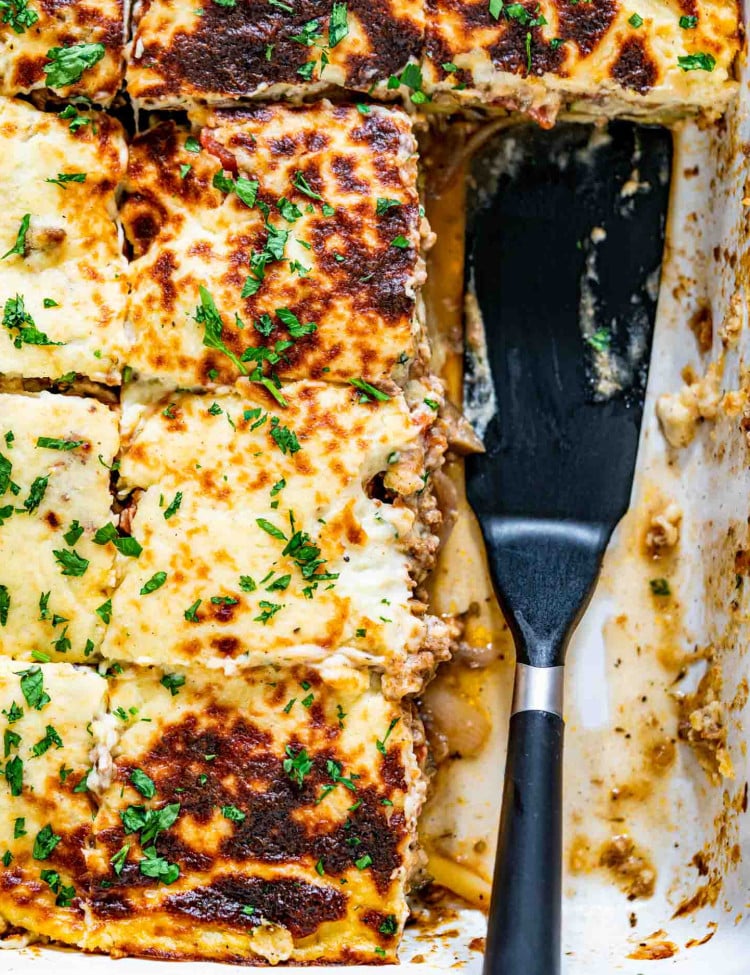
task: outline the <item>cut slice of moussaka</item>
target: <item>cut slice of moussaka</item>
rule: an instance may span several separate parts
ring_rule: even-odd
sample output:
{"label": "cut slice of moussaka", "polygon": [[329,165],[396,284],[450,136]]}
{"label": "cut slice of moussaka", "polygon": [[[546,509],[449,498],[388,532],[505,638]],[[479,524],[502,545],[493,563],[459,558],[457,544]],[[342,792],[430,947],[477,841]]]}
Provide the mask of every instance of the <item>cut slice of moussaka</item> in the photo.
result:
{"label": "cut slice of moussaka", "polygon": [[135,31],[128,66],[128,91],[138,103],[151,107],[187,106],[195,102],[228,103],[240,97],[293,98],[339,86],[381,96],[394,94],[391,78],[400,75],[409,63],[415,63],[421,54],[425,17],[422,0],[301,0],[295,3],[242,0],[233,3],[211,2],[196,6],[173,0],[141,0],[134,8]]}
{"label": "cut slice of moussaka", "polygon": [[537,3],[504,3],[500,0],[426,0],[427,20],[424,88],[436,107],[472,104],[533,114],[542,124],[551,124],[561,109],[580,115],[606,118],[615,115],[669,121],[695,111],[720,113],[737,87],[730,79],[739,48],[738,6],[735,0],[684,2],[680,0],[646,0],[636,4],[610,0],[577,3],[570,0],[541,0]]}
{"label": "cut slice of moussaka", "polygon": [[122,218],[136,257],[130,268],[131,294],[129,318],[136,339],[128,360],[140,377],[160,377],[173,385],[202,386],[275,373],[283,377],[335,380],[403,381],[415,359],[427,357],[420,323],[418,292],[425,272],[419,246],[423,227],[416,185],[416,143],[406,113],[376,106],[361,114],[355,107],[324,102],[302,107],[269,105],[197,115],[192,133],[166,121],[134,139]]}
{"label": "cut slice of moussaka", "polygon": [[124,72],[125,4],[120,0],[11,0],[0,5],[0,93],[4,95],[27,93],[40,89],[50,89],[56,96],[71,97],[84,96],[97,104],[108,104],[121,86]]}
{"label": "cut slice of moussaka", "polygon": [[236,962],[294,962],[361,963],[394,960],[407,909],[405,891],[416,854],[416,821],[425,789],[419,763],[421,737],[409,714],[383,698],[372,675],[329,663],[321,672],[302,665],[288,670],[266,667],[227,679],[197,668],[163,673],[132,667],[110,682],[112,715],[119,731],[110,786],[104,793],[94,826],[95,846],[88,858],[92,881],[85,948],[116,954]]}
{"label": "cut slice of moussaka", "polygon": [[358,662],[384,668],[401,689],[425,674],[441,651],[439,622],[423,616],[425,606],[413,597],[414,581],[423,575],[437,544],[429,504],[424,518],[421,498],[429,493],[426,463],[435,448],[434,402],[420,384],[410,383],[421,401],[410,408],[402,394],[379,399],[358,388],[300,381],[275,391],[276,399],[258,384],[241,383],[240,388],[211,395],[175,394],[144,412],[122,454],[119,488],[133,495],[123,519],[142,551],[137,558],[122,557],[103,653],[104,657],[165,666],[197,663],[234,672],[237,667],[284,660],[321,660],[338,651]]}
{"label": "cut slice of moussaka", "polygon": [[0,330],[0,377],[74,379],[77,374],[102,383],[118,383],[124,343],[125,306],[127,293],[126,268],[116,222],[115,191],[125,172],[126,148],[121,125],[106,115],[74,111],[65,117],[41,112],[22,102],[0,100]]}
{"label": "cut slice of moussaka", "polygon": [[72,944],[82,941],[85,919],[84,903],[89,888],[84,849],[92,840],[92,806],[88,789],[92,761],[96,761],[95,724],[105,711],[106,681],[91,669],[77,668],[69,664],[26,665],[0,657],[0,725],[3,729],[3,755],[0,779],[0,937],[8,938],[24,932]]}
{"label": "cut slice of moussaka", "polygon": [[114,545],[96,543],[111,522],[110,470],[118,445],[117,415],[97,401],[43,392],[37,395],[0,394],[0,655],[39,661],[55,660],[83,661],[99,646],[109,611],[109,592],[113,573]]}

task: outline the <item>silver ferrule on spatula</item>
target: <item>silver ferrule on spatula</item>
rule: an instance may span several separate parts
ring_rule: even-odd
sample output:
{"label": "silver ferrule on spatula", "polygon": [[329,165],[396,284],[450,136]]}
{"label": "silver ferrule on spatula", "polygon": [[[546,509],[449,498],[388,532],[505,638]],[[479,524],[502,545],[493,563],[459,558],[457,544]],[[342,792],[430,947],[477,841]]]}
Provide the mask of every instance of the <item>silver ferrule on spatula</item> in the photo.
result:
{"label": "silver ferrule on spatula", "polygon": [[516,669],[511,714],[526,711],[545,711],[563,717],[564,668],[560,666],[544,667],[537,667],[517,662]]}

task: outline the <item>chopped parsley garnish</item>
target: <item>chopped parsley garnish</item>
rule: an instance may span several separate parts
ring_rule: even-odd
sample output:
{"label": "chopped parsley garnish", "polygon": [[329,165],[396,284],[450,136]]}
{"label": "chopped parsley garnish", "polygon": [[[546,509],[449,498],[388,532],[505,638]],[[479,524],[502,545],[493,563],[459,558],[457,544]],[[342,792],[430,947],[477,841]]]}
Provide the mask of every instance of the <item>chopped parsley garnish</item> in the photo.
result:
{"label": "chopped parsley garnish", "polygon": [[369,854],[365,854],[356,860],[355,861],[355,865],[359,870],[363,870],[372,865],[373,862],[372,858]]}
{"label": "chopped parsley garnish", "polygon": [[398,930],[398,923],[395,915],[389,913],[383,921],[378,929],[380,933],[387,935],[395,935]]}
{"label": "chopped parsley garnish", "polygon": [[174,516],[181,506],[183,495],[181,491],[177,491],[174,498],[164,512],[164,519],[167,520]]}
{"label": "chopped parsley garnish", "polygon": [[80,577],[84,575],[89,565],[89,561],[78,554],[75,550],[62,549],[60,550],[53,550],[53,554],[57,563],[61,567],[63,576]]}
{"label": "chopped parsley garnish", "polygon": [[0,21],[10,26],[16,34],[22,34],[39,20],[39,14],[32,8],[28,6],[28,0],[0,0]]}
{"label": "chopped parsley garnish", "polygon": [[197,154],[201,152],[201,146],[198,140],[195,137],[191,136],[186,139],[184,147],[186,151],[191,152],[189,153]]}
{"label": "chopped parsley garnish", "polygon": [[82,43],[64,47],[54,47],[47,51],[47,57],[50,63],[45,65],[46,82],[49,87],[57,88],[66,86],[77,82],[86,70],[91,68],[105,56],[106,50],[103,44],[96,43]]}
{"label": "chopped parsley garnish", "polygon": [[338,45],[349,33],[347,6],[346,2],[334,2],[329,20],[329,34],[328,47],[332,48]]}
{"label": "chopped parsley garnish", "polygon": [[59,118],[69,121],[69,129],[73,134],[81,127],[92,124],[92,119],[80,115],[74,105],[70,104],[59,114]]}
{"label": "chopped parsley garnish", "polygon": [[124,867],[130,848],[130,844],[125,844],[109,861],[112,866],[114,871],[117,876],[120,876]]}
{"label": "chopped parsley garnish", "polygon": [[357,791],[353,780],[361,777],[353,773],[349,778],[342,775],[342,768],[340,764],[333,760],[329,759],[326,763],[326,769],[328,774],[334,783],[344,785],[349,791]]}
{"label": "chopped parsley garnish", "polygon": [[184,675],[178,674],[166,674],[161,677],[160,684],[170,691],[171,696],[177,696],[179,692],[179,689],[185,685],[186,679]]}
{"label": "chopped parsley garnish", "polygon": [[54,833],[50,824],[46,824],[38,833],[35,839],[33,847],[33,859],[43,861],[49,857],[60,842],[62,837]]}
{"label": "chopped parsley garnish", "polygon": [[322,201],[323,197],[311,187],[305,176],[301,171],[297,171],[292,181],[294,186],[305,195],[314,200]]}
{"label": "chopped parsley garnish", "polygon": [[601,328],[586,338],[587,343],[598,352],[605,352],[610,346],[612,337],[610,331],[606,328]]}
{"label": "chopped parsley garnish", "polygon": [[186,164],[188,163],[180,165],[179,170],[180,179],[184,180],[188,175],[192,169],[192,164]]}
{"label": "chopped parsley garnish", "polygon": [[63,743],[57,731],[53,726],[47,725],[45,729],[45,736],[32,747],[32,755],[37,758],[47,752],[53,745],[58,749],[63,748]]}
{"label": "chopped parsley garnish", "polygon": [[390,396],[372,385],[361,378],[351,378],[349,381],[350,384],[360,391],[359,402],[368,402],[372,399],[383,402],[390,400]]}
{"label": "chopped parsley garnish", "polygon": [[109,624],[111,620],[112,608],[112,604],[111,599],[108,599],[95,610],[96,614],[100,617],[105,624]]}
{"label": "chopped parsley garnish", "polygon": [[38,437],[36,444],[37,447],[62,451],[70,451],[84,445],[85,441],[81,440],[65,440],[56,438],[44,437]]}
{"label": "chopped parsley garnish", "polygon": [[139,861],[140,872],[145,876],[157,879],[163,883],[168,885],[174,883],[178,878],[180,874],[180,870],[178,864],[170,863],[164,858],[159,856],[154,846],[144,849],[144,858]]}
{"label": "chopped parsley garnish", "polygon": [[184,611],[184,617],[186,621],[195,623],[200,621],[197,615],[198,609],[202,601],[201,599],[197,599],[187,610]]}
{"label": "chopped parsley garnish", "polygon": [[6,764],[5,771],[5,776],[10,788],[11,796],[16,797],[22,795],[23,769],[23,762],[17,755]]}
{"label": "chopped parsley garnish", "polygon": [[286,245],[289,235],[289,231],[278,228],[266,221],[267,238],[265,246],[262,251],[252,253],[250,259],[251,272],[244,284],[241,294],[242,299],[255,295],[260,288],[265,276],[265,269],[267,265],[275,261],[283,260]]}
{"label": "chopped parsley garnish", "polygon": [[278,418],[274,417],[271,422],[270,435],[284,455],[288,454],[292,455],[301,449],[299,441],[293,430],[280,424]]}
{"label": "chopped parsley garnish", "polygon": [[671,589],[668,580],[664,578],[657,578],[650,580],[650,585],[651,591],[655,596],[666,597],[671,595]]}
{"label": "chopped parsley garnish", "polygon": [[159,834],[173,825],[177,818],[181,808],[179,803],[170,803],[158,809],[147,809],[143,806],[129,806],[119,814],[126,834],[140,832],[140,841],[144,847],[153,843]]}
{"label": "chopped parsley garnish", "polygon": [[130,781],[133,786],[144,798],[149,799],[153,798],[156,792],[156,788],[153,781],[143,770],[136,768],[131,771],[130,776]]}
{"label": "chopped parsley garnish", "polygon": [[66,189],[68,183],[83,183],[86,181],[87,173],[58,173],[57,177],[52,177],[46,178],[45,182],[57,185],[62,189]]}
{"label": "chopped parsley garnish", "polygon": [[223,324],[213,298],[204,286],[200,286],[199,290],[201,302],[195,313],[195,321],[204,326],[203,346],[214,349],[226,355],[243,375],[248,375],[248,370],[240,360],[226,345],[222,340]]}
{"label": "chopped parsley garnish", "polygon": [[628,20],[628,22],[633,28],[638,29],[643,25],[644,21],[642,17],[637,13],[633,13]]}
{"label": "chopped parsley garnish", "polygon": [[17,255],[21,257],[25,257],[26,247],[26,238],[29,228],[31,214],[27,213],[22,218],[14,246],[3,255],[0,259],[1,261],[13,255]]}
{"label": "chopped parsley garnish", "polygon": [[408,249],[411,243],[403,235],[399,235],[391,241],[391,246],[395,247],[399,249]]}
{"label": "chopped parsley garnish", "polygon": [[276,315],[287,328],[291,337],[296,339],[312,333],[317,330],[317,325],[311,322],[303,324],[299,320],[288,308],[277,308]]}
{"label": "chopped parsley garnish", "polygon": [[286,197],[281,197],[277,203],[277,207],[283,218],[292,224],[302,217],[302,212],[297,205],[288,200]]}
{"label": "chopped parsley garnish", "polygon": [[8,758],[13,748],[17,749],[21,742],[21,737],[18,733],[14,732],[9,729],[5,729],[3,738],[4,752],[4,758]]}
{"label": "chopped parsley garnish", "polygon": [[703,70],[708,72],[712,72],[716,64],[714,56],[709,53],[698,52],[690,55],[679,56],[677,60],[680,68],[684,71]]}
{"label": "chopped parsley garnish", "polygon": [[379,752],[384,755],[386,754],[386,744],[394,729],[401,719],[398,716],[391,721],[383,740],[376,740],[376,747]]}
{"label": "chopped parsley garnish", "polygon": [[0,585],[0,626],[6,626],[10,607],[10,595],[7,586],[3,585]]}
{"label": "chopped parsley garnish", "polygon": [[377,198],[376,205],[376,214],[381,215],[385,214],[390,209],[394,207],[400,207],[401,205],[400,201],[388,198]]}
{"label": "chopped parsley garnish", "polygon": [[123,555],[131,557],[138,557],[142,551],[142,547],[138,541],[132,536],[120,536],[115,526],[111,523],[107,523],[95,532],[93,540],[96,544],[103,545],[112,542],[116,549]]}
{"label": "chopped parsley garnish", "polygon": [[408,63],[399,76],[393,75],[390,76],[387,83],[387,88],[392,90],[398,88],[403,85],[411,90],[410,100],[416,104],[423,104],[429,100],[428,96],[422,91],[422,85],[423,81],[421,69],[416,63]]}
{"label": "chopped parsley garnish", "polygon": [[222,815],[227,819],[234,822],[243,822],[246,818],[246,814],[233,805],[226,805],[221,807]]}
{"label": "chopped parsley garnish", "polygon": [[44,497],[48,485],[49,475],[36,477],[30,487],[29,494],[24,503],[24,507],[29,514],[38,508]]}
{"label": "chopped parsley garnish", "polygon": [[15,702],[11,702],[11,707],[7,710],[3,709],[2,713],[6,718],[8,724],[13,724],[20,720],[23,716],[23,709],[18,706]]}
{"label": "chopped parsley garnish", "polygon": [[15,819],[14,826],[13,839],[18,839],[28,834],[25,828],[25,817],[19,817]]}
{"label": "chopped parsley garnish", "polygon": [[301,748],[296,754],[291,746],[287,745],[285,750],[288,757],[283,760],[283,768],[292,780],[296,782],[301,787],[304,783],[304,779],[311,771],[313,767],[313,763],[309,757],[305,748]]}
{"label": "chopped parsley garnish", "polygon": [[698,22],[698,17],[694,15],[684,15],[679,18],[679,27],[685,30],[696,29]]}
{"label": "chopped parsley garnish", "polygon": [[64,533],[63,537],[68,545],[72,546],[76,544],[83,534],[84,530],[76,518],[71,524],[68,530]]}
{"label": "chopped parsley garnish", "polygon": [[25,671],[17,672],[17,676],[21,677],[20,684],[22,693],[28,706],[34,710],[42,710],[45,705],[49,703],[51,699],[44,689],[43,684],[43,673],[40,667],[34,666]]}
{"label": "chopped parsley garnish", "polygon": [[254,617],[252,621],[260,622],[265,625],[277,613],[283,608],[281,604],[272,603],[265,600],[260,600],[259,605],[261,612],[258,616]]}
{"label": "chopped parsley garnish", "polygon": [[287,539],[286,535],[279,529],[267,520],[262,518],[257,518],[256,522],[261,529],[273,537],[280,540],[286,541]]}
{"label": "chopped parsley garnish", "polygon": [[248,593],[256,591],[257,585],[255,581],[251,576],[245,575],[240,575],[240,589],[244,592],[248,592]]}
{"label": "chopped parsley garnish", "polygon": [[159,571],[152,576],[141,588],[139,594],[142,595],[147,595],[161,588],[165,584],[167,577],[167,573],[163,571]]}
{"label": "chopped parsley garnish", "polygon": [[65,343],[50,340],[46,334],[37,329],[32,316],[26,311],[23,297],[17,294],[14,298],[10,298],[5,302],[2,323],[9,331],[17,330],[17,335],[11,336],[15,347],[20,349],[24,344],[42,346],[60,346]]}

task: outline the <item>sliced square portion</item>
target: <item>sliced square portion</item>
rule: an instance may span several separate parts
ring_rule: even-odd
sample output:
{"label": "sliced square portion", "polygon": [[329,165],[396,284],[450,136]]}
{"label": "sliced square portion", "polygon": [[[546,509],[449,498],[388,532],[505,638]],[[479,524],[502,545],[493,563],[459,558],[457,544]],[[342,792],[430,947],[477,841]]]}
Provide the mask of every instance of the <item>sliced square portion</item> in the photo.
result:
{"label": "sliced square portion", "polygon": [[666,122],[696,111],[721,112],[737,87],[730,79],[739,48],[738,7],[735,0],[684,2],[680,0],[646,0],[635,5],[618,1],[575,3],[568,0],[542,0],[538,3],[493,4],[483,0],[426,0],[427,20],[424,87],[433,100],[454,105],[478,103],[534,115],[542,124],[551,125],[560,109],[604,119],[617,114]]}
{"label": "sliced square portion", "polygon": [[114,775],[95,822],[95,850],[88,859],[93,879],[86,949],[178,959],[209,959],[240,963],[284,961],[358,963],[394,960],[407,909],[404,890],[415,859],[416,823],[424,792],[410,716],[385,700],[370,675],[330,664],[323,673],[301,666],[287,671],[267,667],[225,680],[198,668],[164,675],[133,668],[111,682],[113,714],[120,715],[121,736],[114,750]]}
{"label": "sliced square portion", "polygon": [[23,102],[0,100],[0,312],[0,376],[55,379],[76,373],[102,383],[118,383],[123,352],[125,307],[127,293],[126,268],[116,220],[115,191],[125,172],[126,148],[121,125],[106,115],[87,113],[75,118],[39,112]]}
{"label": "sliced square portion", "polygon": [[233,672],[237,662],[247,666],[284,660],[322,660],[340,648],[352,659],[397,671],[409,668],[408,657],[421,649],[427,626],[411,596],[419,557],[434,551],[436,540],[418,514],[418,493],[425,488],[424,451],[435,411],[425,403],[411,413],[402,396],[364,403],[358,390],[302,381],[277,391],[287,405],[282,409],[261,386],[244,384],[242,390],[215,396],[175,395],[145,412],[121,458],[120,489],[134,491],[125,522],[142,551],[137,558],[119,558],[117,587],[112,600],[112,618],[102,650],[106,658],[167,666],[199,663]]}
{"label": "sliced square portion", "polygon": [[87,787],[95,754],[95,725],[105,712],[106,681],[93,670],[78,669],[66,663],[27,667],[0,657],[0,726],[3,730],[4,775],[0,775],[0,936],[17,928],[73,945],[82,941],[84,926],[84,904],[89,886],[83,849],[92,841],[92,807]]}
{"label": "sliced square portion", "polygon": [[418,290],[425,272],[419,252],[421,225],[416,180],[416,143],[406,113],[373,106],[365,116],[354,107],[323,102],[307,107],[259,106],[243,111],[218,111],[205,115],[203,128],[190,134],[168,121],[136,138],[131,149],[126,200],[121,213],[136,258],[130,268],[131,294],[129,318],[136,339],[128,361],[143,378],[159,377],[174,385],[201,386],[234,381],[238,376],[277,373],[282,377],[336,380],[403,381],[414,359],[427,356],[418,314]]}
{"label": "sliced square portion", "polygon": [[134,12],[136,26],[128,68],[128,91],[135,100],[149,107],[171,107],[189,105],[195,102],[226,103],[241,97],[290,98],[339,86],[380,95],[390,94],[387,81],[420,57],[424,27],[423,0],[301,0],[295,3],[268,3],[264,0],[238,0],[233,4],[212,2],[197,7],[174,0],[140,0]]}
{"label": "sliced square portion", "polygon": [[53,0],[9,0],[0,11],[0,94],[13,95],[48,88],[61,97],[85,96],[95,103],[106,105],[111,101],[122,83],[124,68],[125,9],[123,0]]}
{"label": "sliced square portion", "polygon": [[47,393],[35,395],[0,394],[0,654],[18,659],[83,661],[99,647],[109,612],[108,600],[113,574],[113,546],[94,543],[95,533],[111,521],[110,468],[118,447],[117,415],[96,401]]}

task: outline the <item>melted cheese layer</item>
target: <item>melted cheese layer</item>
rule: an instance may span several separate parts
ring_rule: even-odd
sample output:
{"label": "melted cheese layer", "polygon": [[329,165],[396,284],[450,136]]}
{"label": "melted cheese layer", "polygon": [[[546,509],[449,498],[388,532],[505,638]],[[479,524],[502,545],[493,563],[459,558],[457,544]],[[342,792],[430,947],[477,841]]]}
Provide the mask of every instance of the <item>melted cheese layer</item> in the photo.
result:
{"label": "melted cheese layer", "polygon": [[[95,844],[87,859],[93,879],[84,948],[173,959],[209,959],[236,962],[374,962],[393,959],[407,910],[405,888],[418,811],[425,793],[408,716],[383,698],[368,676],[330,660],[324,674],[302,666],[286,672],[269,667],[221,682],[197,668],[171,675],[174,697],[157,672],[132,668],[110,682],[111,708],[126,716],[114,751],[114,778],[104,795],[94,824]],[[130,809],[171,810],[171,823],[154,842],[129,826]],[[164,882],[144,874],[143,862],[155,856],[179,869]]]}
{"label": "melted cheese layer", "polygon": [[[24,103],[0,99],[0,253],[6,254],[0,264],[0,376],[55,379],[72,372],[103,383],[118,383],[125,339],[126,264],[119,239],[114,192],[125,173],[126,147],[121,124],[105,115],[86,113],[91,122],[71,133],[68,121],[35,110]],[[41,336],[20,330],[32,326]],[[24,220],[29,224],[25,233],[21,230]]]}
{"label": "melted cheese layer", "polygon": [[[203,147],[198,153],[194,135],[166,122],[136,138],[131,150],[123,224],[136,254],[129,273],[132,291],[129,318],[136,339],[128,360],[138,374],[189,387],[231,382],[261,366],[284,377],[341,380],[359,376],[371,381],[403,379],[419,351],[420,331],[416,318],[416,292],[425,272],[419,254],[421,226],[416,180],[416,143],[406,114],[374,106],[365,117],[354,108],[323,102],[300,109],[274,105],[192,116]],[[221,317],[221,339],[228,353],[205,341],[207,325],[201,318],[201,286],[209,292]]]}
{"label": "melted cheese layer", "polygon": [[[136,509],[131,529],[144,551],[137,559],[121,558],[103,654],[109,658],[167,665],[197,663],[217,667],[236,661],[246,665],[286,659],[321,659],[342,646],[357,661],[395,669],[422,643],[426,624],[412,613],[409,546],[414,542],[415,514],[400,498],[423,489],[423,438],[432,422],[426,411],[411,414],[401,394],[383,402],[361,402],[361,393],[351,388],[302,381],[280,389],[288,407],[281,409],[257,384],[207,397],[177,393],[143,413],[121,459],[120,488],[135,491]],[[370,487],[382,477],[389,502],[371,496]]]}
{"label": "melted cheese layer", "polygon": [[[81,661],[91,655],[102,640],[106,610],[96,613],[109,597],[113,568],[113,546],[94,544],[94,533],[110,520],[109,468],[118,449],[117,415],[94,400],[42,393],[35,395],[0,394],[0,530],[0,654],[24,660],[42,654],[48,658]],[[52,446],[39,446],[40,438],[49,438]]]}
{"label": "melted cheese layer", "polygon": [[[76,669],[67,664],[48,664],[31,667],[0,657],[0,723],[4,729],[5,776],[0,775],[0,935],[7,924],[66,943],[80,943],[84,928],[83,901],[86,897],[88,881],[83,849],[92,839],[92,811],[84,783],[91,765],[92,738],[87,727],[105,708],[106,681],[92,670]],[[23,686],[31,696],[33,684],[40,685],[28,701]]]}

